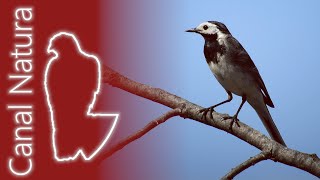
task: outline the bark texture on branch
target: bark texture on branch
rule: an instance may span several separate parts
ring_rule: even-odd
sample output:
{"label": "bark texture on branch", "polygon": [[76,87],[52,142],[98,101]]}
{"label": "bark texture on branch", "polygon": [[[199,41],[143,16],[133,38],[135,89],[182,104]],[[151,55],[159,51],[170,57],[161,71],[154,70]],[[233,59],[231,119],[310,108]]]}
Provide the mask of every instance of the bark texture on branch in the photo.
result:
{"label": "bark texture on branch", "polygon": [[103,82],[128,92],[161,104],[174,109],[181,108],[181,116],[191,119],[222,130],[231,134],[264,152],[271,152],[271,159],[278,162],[304,170],[320,178],[320,160],[316,154],[310,154],[304,153],[285,147],[269,138],[258,131],[239,121],[240,127],[233,127],[231,131],[229,127],[231,121],[220,121],[227,114],[221,114],[213,111],[213,119],[207,117],[207,120],[203,120],[199,111],[202,107],[170,93],[158,88],[153,87],[133,81],[108,67],[104,66],[103,69]]}

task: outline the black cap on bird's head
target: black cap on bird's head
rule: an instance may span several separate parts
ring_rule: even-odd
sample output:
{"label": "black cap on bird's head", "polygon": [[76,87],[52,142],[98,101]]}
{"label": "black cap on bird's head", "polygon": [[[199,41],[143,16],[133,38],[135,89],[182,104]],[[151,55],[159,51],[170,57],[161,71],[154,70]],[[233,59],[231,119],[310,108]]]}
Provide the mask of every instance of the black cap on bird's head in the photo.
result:
{"label": "black cap on bird's head", "polygon": [[200,34],[205,37],[205,36],[209,36],[214,35],[214,36],[225,35],[230,34],[229,30],[227,28],[223,23],[216,21],[209,21],[201,23],[198,27],[187,30],[185,31],[188,32],[192,32]]}

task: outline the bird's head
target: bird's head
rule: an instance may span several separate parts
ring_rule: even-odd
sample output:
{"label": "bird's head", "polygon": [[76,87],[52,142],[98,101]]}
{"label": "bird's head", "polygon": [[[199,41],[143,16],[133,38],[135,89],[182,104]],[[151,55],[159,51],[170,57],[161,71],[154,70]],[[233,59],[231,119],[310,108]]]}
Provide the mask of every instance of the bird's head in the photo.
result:
{"label": "bird's head", "polygon": [[217,37],[217,38],[230,34],[229,30],[227,28],[223,23],[215,21],[209,21],[201,23],[198,27],[194,28],[191,29],[185,31],[187,32],[192,32],[200,34],[205,38],[213,37]]}

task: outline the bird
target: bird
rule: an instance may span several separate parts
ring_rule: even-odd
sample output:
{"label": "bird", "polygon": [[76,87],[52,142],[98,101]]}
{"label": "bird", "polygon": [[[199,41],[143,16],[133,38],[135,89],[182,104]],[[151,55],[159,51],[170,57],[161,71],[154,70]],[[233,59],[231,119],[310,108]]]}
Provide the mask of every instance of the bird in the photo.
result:
{"label": "bird", "polygon": [[215,105],[200,110],[203,118],[206,118],[208,111],[212,119],[212,113],[216,107],[232,101],[234,94],[242,97],[242,101],[234,116],[230,116],[223,119],[231,119],[230,129],[235,122],[239,127],[238,120],[239,122],[238,115],[245,102],[247,102],[251,105],[258,115],[272,139],[285,146],[286,145],[281,135],[272,118],[267,106],[274,108],[274,105],[271,99],[264,82],[257,68],[248,53],[239,42],[230,32],[226,26],[226,25],[221,22],[215,21],[206,21],[194,28],[185,31],[200,34],[205,39],[204,48],[204,55],[207,63],[210,69],[217,80],[222,86],[228,94],[228,99]]}

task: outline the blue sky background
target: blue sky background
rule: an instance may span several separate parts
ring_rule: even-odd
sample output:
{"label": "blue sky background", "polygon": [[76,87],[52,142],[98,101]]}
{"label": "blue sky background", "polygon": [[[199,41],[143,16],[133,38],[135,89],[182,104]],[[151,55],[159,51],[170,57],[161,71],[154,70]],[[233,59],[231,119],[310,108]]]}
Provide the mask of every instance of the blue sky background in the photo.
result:
{"label": "blue sky background", "polygon": [[[109,66],[137,81],[167,90],[190,101],[205,107],[215,104],[227,98],[227,94],[213,76],[205,61],[203,53],[203,45],[204,41],[201,36],[183,32],[189,28],[194,27],[204,21],[215,20],[225,23],[231,32],[243,45],[257,66],[271,96],[276,108],[269,109],[284,139],[289,147],[308,153],[315,153],[320,154],[320,121],[318,117],[320,97],[318,93],[320,89],[319,81],[320,49],[320,19],[320,1],[248,1],[178,0],[174,1],[166,0],[154,2],[146,0],[139,0],[132,2],[120,0],[112,12],[116,20],[112,21],[112,17],[102,19],[103,28],[103,46],[109,49],[101,56],[105,58],[111,55],[118,60],[108,62]],[[118,176],[119,179],[188,180],[201,179],[218,179],[235,166],[259,152],[257,149],[224,132],[193,121],[179,118],[174,118],[154,130],[112,157],[114,161],[124,162],[130,168]],[[120,121],[124,124],[130,121],[132,125],[124,130],[118,125],[119,131],[124,131],[129,134],[139,129],[152,119],[164,113],[168,108],[123,92],[118,92],[123,99],[113,105],[122,109]],[[260,163],[242,173],[235,179],[317,179],[307,173],[297,169],[268,160]],[[239,116],[240,120],[262,132],[267,133],[255,112],[249,104],[245,104]],[[240,97],[235,96],[233,101],[216,109],[220,113],[234,114],[241,101]],[[117,40],[117,33],[120,42],[111,42],[104,33],[109,29],[114,31]],[[106,161],[101,169],[111,167],[110,162]],[[120,54],[111,54],[118,50],[127,50]],[[101,174],[108,178],[108,174]],[[103,13],[103,17],[108,15]]]}

